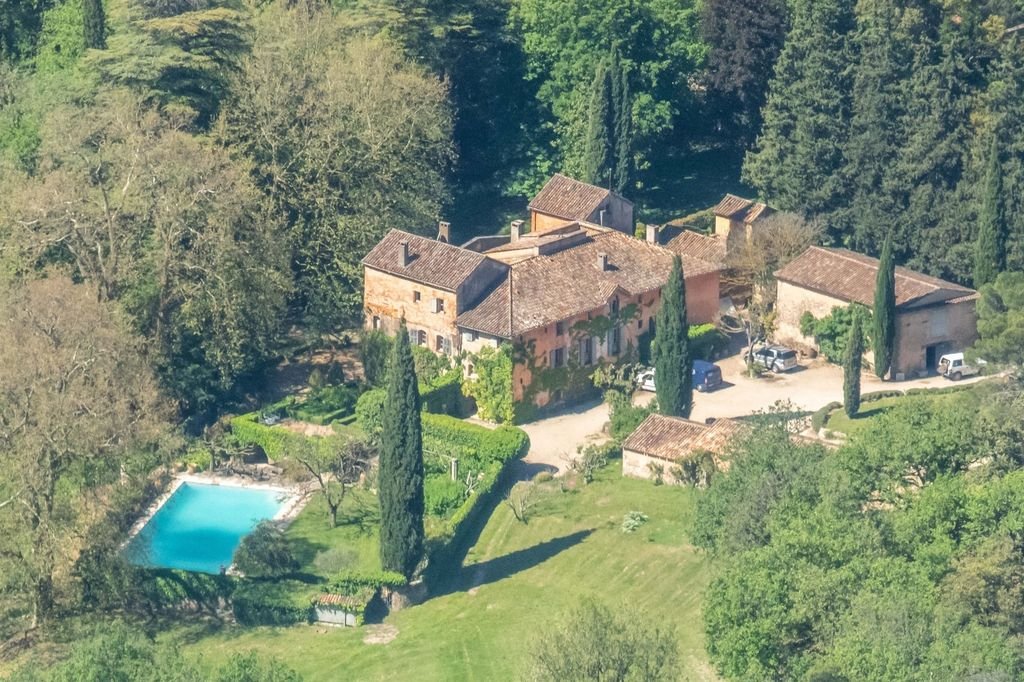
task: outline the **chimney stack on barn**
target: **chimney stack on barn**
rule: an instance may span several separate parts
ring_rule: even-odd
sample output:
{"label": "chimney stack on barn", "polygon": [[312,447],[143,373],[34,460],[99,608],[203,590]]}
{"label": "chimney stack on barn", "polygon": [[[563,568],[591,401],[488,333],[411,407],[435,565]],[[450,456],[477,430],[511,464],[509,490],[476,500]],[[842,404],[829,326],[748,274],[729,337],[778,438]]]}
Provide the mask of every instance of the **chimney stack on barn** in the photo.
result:
{"label": "chimney stack on barn", "polygon": [[403,268],[407,267],[410,261],[409,246],[408,240],[403,240],[399,242],[399,266]]}
{"label": "chimney stack on barn", "polygon": [[446,221],[440,221],[438,224],[438,228],[437,241],[445,243],[451,243],[450,223]]}
{"label": "chimney stack on barn", "polygon": [[602,252],[598,254],[598,264],[599,270],[604,271],[609,271],[609,261],[607,253]]}
{"label": "chimney stack on barn", "polygon": [[652,224],[646,224],[646,242],[653,244],[657,244],[659,236],[660,228],[658,225]]}
{"label": "chimney stack on barn", "polygon": [[515,220],[511,222],[510,231],[510,242],[516,242],[520,239],[524,222],[523,220]]}

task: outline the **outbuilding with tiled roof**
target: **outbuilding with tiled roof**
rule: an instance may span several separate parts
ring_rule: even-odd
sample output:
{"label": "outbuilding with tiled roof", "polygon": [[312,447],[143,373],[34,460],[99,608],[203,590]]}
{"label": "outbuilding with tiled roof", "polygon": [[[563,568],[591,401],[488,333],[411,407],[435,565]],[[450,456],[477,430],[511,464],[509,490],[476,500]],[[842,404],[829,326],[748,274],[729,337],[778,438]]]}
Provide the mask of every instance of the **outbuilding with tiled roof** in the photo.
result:
{"label": "outbuilding with tiled roof", "polygon": [[614,229],[632,235],[634,227],[634,208],[631,202],[613,191],[574,179],[560,173],[555,173],[528,205],[531,217],[531,232],[540,233],[559,228],[570,222],[583,221]]}
{"label": "outbuilding with tiled roof", "polygon": [[[979,295],[973,289],[903,267],[896,267],[895,286],[897,316],[895,350],[891,373],[894,378],[906,378],[927,373],[934,369],[943,354],[961,351],[972,345],[977,338],[976,301]],[[777,286],[776,308],[778,315],[777,340],[807,349],[816,349],[815,339],[802,335],[800,321],[806,312],[819,319],[829,315],[834,308],[857,304],[872,308],[879,263],[877,259],[845,249],[813,246],[776,272]]]}
{"label": "outbuilding with tiled roof", "polygon": [[709,424],[654,413],[648,416],[623,443],[623,475],[649,479],[655,477],[655,471],[660,471],[663,480],[670,483],[676,482],[672,471],[684,461],[698,457],[707,452],[712,456],[718,469],[727,468],[726,454],[730,443],[748,428],[740,422],[729,419],[718,419]]}

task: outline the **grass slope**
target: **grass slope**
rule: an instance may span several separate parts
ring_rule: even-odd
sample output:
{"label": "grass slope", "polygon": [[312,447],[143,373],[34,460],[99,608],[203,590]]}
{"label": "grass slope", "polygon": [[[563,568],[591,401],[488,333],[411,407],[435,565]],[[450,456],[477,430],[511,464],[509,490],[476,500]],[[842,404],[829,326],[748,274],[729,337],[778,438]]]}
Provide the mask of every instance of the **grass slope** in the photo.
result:
{"label": "grass slope", "polygon": [[[505,504],[498,507],[457,575],[452,576],[452,592],[387,618],[386,623],[398,629],[397,639],[387,644],[364,644],[367,629],[311,627],[240,629],[196,625],[178,629],[167,635],[181,642],[187,651],[213,667],[234,651],[254,650],[278,657],[310,680],[502,680],[515,679],[522,673],[533,637],[549,622],[588,596],[614,605],[631,604],[658,624],[672,624],[677,628],[685,679],[700,680],[715,679],[704,654],[700,601],[711,574],[708,561],[688,544],[686,534],[692,519],[694,492],[620,477],[616,460],[591,485],[570,494],[553,490],[537,505],[527,526],[517,522]],[[619,528],[625,512],[642,510],[651,520],[634,534],[623,534]]]}
{"label": "grass slope", "polygon": [[903,402],[923,396],[939,403],[957,401],[957,393],[920,393],[913,396],[898,396],[862,403],[859,413],[850,419],[841,407],[830,414],[825,428],[829,431],[838,432],[851,436],[856,434],[868,428],[874,420]]}

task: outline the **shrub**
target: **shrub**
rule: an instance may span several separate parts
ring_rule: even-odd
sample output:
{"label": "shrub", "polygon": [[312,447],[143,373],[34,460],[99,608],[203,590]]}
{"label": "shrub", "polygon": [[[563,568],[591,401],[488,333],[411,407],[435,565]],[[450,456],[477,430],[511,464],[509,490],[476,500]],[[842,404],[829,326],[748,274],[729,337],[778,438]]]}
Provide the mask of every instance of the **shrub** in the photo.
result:
{"label": "shrub", "polygon": [[570,463],[570,470],[578,472],[585,483],[590,483],[593,479],[595,472],[606,465],[611,458],[621,456],[621,445],[614,441],[601,444],[594,444],[578,447],[577,455]]}
{"label": "shrub", "polygon": [[278,626],[312,622],[313,618],[312,596],[310,586],[299,581],[243,581],[235,591],[232,600],[233,610],[236,620],[243,625],[271,625]]}
{"label": "shrub", "polygon": [[827,404],[812,414],[811,421],[812,428],[817,432],[826,425],[830,414],[834,411],[843,407],[842,403],[834,401]]}
{"label": "shrub", "polygon": [[463,383],[462,389],[465,395],[473,398],[476,402],[480,417],[489,421],[506,424],[511,423],[515,417],[515,403],[513,399],[512,379],[513,363],[511,346],[504,344],[498,349],[486,347],[472,358],[476,378]]}
{"label": "shrub", "polygon": [[391,350],[392,339],[383,332],[378,330],[366,331],[362,336],[360,347],[360,356],[363,366],[365,381],[372,386],[382,386],[386,378],[388,362]]}
{"label": "shrub", "polygon": [[642,512],[636,511],[630,511],[625,514],[621,526],[622,533],[630,533],[634,532],[647,522],[648,516]]}
{"label": "shrub", "polygon": [[447,356],[438,354],[423,346],[411,346],[412,354],[417,378],[421,383],[430,384],[449,372],[453,367],[452,359]]}
{"label": "shrub", "polygon": [[268,521],[263,521],[248,535],[243,538],[234,556],[234,563],[243,574],[253,577],[277,577],[298,571],[299,563],[295,557],[284,533],[278,525]]}
{"label": "shrub", "polygon": [[213,467],[213,451],[203,443],[199,442],[195,442],[190,445],[181,461],[181,464],[200,472],[208,470]]}
{"label": "shrub", "polygon": [[609,432],[612,438],[621,442],[627,437],[652,413],[656,411],[657,407],[655,400],[646,406],[639,406],[633,405],[629,397],[619,391],[612,390],[605,392],[605,400],[609,406],[609,415],[610,419]]}
{"label": "shrub", "polygon": [[462,368],[456,367],[440,375],[430,382],[420,384],[421,405],[422,411],[459,417],[468,416],[466,407],[468,402],[462,391]]}
{"label": "shrub", "polygon": [[457,481],[453,481],[446,474],[427,477],[424,484],[425,507],[428,514],[440,517],[445,517],[458,508],[465,498],[465,486]]}
{"label": "shrub", "polygon": [[382,430],[384,404],[386,400],[386,390],[378,388],[374,388],[363,393],[357,401],[355,409],[356,423],[370,439],[376,441],[379,437]]}
{"label": "shrub", "polygon": [[728,337],[712,324],[690,325],[688,335],[690,346],[691,356],[698,359],[710,360],[714,358],[717,352],[728,345]]}
{"label": "shrub", "polygon": [[536,494],[538,489],[534,482],[524,481],[517,481],[505,497],[506,504],[508,504],[517,520],[523,523],[527,523],[530,510],[537,502]]}
{"label": "shrub", "polygon": [[803,335],[813,337],[819,348],[821,354],[833,363],[842,364],[855,313],[861,315],[863,340],[869,347],[871,342],[867,332],[871,329],[871,312],[864,306],[855,303],[845,307],[834,307],[830,314],[820,319],[815,318],[811,313],[805,312],[800,319],[800,330]]}

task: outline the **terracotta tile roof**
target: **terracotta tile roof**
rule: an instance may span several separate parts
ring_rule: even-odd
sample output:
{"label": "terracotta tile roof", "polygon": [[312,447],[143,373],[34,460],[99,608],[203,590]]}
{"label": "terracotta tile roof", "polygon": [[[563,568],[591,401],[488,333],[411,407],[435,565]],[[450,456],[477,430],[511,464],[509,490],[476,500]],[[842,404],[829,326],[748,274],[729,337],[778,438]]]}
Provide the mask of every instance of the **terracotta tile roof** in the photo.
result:
{"label": "terracotta tile roof", "polygon": [[774,211],[765,204],[746,199],[727,193],[724,198],[713,208],[714,215],[742,221],[746,223],[752,223],[760,217],[770,215]]}
{"label": "terracotta tile roof", "polygon": [[336,606],[352,608],[362,608],[365,604],[366,600],[364,595],[344,595],[333,593],[324,593],[316,596],[314,600],[316,605],[327,606]]}
{"label": "terracotta tile roof", "polygon": [[651,414],[644,421],[623,443],[623,449],[669,461],[678,462],[700,452],[706,451],[716,455],[721,455],[731,440],[746,428],[743,424],[729,419],[720,419],[709,425],[684,419],[656,414]]}
{"label": "terracotta tile roof", "polygon": [[[367,255],[362,262],[366,266],[441,289],[454,291],[486,258],[481,254],[449,244],[398,230],[392,229]],[[408,241],[409,263],[403,268],[400,262],[401,241]]]}
{"label": "terracotta tile roof", "polygon": [[684,229],[677,235],[671,238],[664,246],[670,250],[683,256],[691,256],[708,262],[723,267],[726,260],[726,245],[724,241],[713,236],[701,234],[691,230]]}
{"label": "terracotta tile roof", "polygon": [[[775,273],[777,279],[842,300],[872,306],[879,261],[874,258],[844,249],[813,246],[809,248],[802,254]],[[902,267],[896,267],[896,302],[898,308],[910,308],[942,303],[952,303],[970,300],[977,297],[977,292],[972,289]]]}
{"label": "terracotta tile roof", "polygon": [[568,177],[560,173],[555,173],[528,205],[529,210],[569,220],[585,220],[610,196],[614,194],[610,190],[594,186]]}
{"label": "terracotta tile roof", "polygon": [[[507,278],[476,306],[458,317],[457,326],[507,338],[604,306],[617,290],[629,295],[636,295],[657,289],[664,285],[670,272],[673,253],[667,249],[617,232],[611,231],[592,235],[578,245],[547,255],[540,255],[511,265]],[[688,278],[718,271],[716,266],[700,259],[683,256],[684,275]],[[608,256],[608,270],[599,269],[599,256],[602,252]]]}

